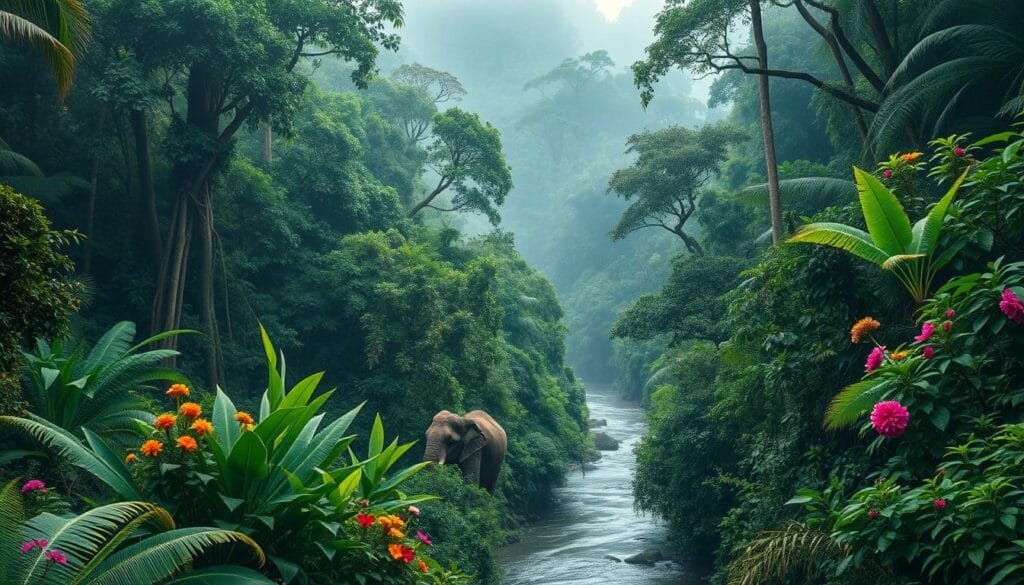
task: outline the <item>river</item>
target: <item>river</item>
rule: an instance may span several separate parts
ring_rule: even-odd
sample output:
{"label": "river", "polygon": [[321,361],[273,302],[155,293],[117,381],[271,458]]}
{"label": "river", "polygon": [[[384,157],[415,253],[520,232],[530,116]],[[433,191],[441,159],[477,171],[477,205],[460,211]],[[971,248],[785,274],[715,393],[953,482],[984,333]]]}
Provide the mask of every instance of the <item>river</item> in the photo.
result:
{"label": "river", "polygon": [[503,585],[696,585],[704,582],[698,573],[672,562],[660,562],[653,566],[634,565],[609,559],[606,554],[621,559],[649,549],[659,549],[668,554],[664,527],[649,516],[641,516],[634,512],[631,482],[635,459],[633,449],[645,430],[645,415],[639,405],[619,399],[608,384],[587,384],[587,398],[591,418],[607,420],[607,426],[598,429],[621,441],[618,451],[604,451],[594,470],[572,472],[565,486],[557,491],[557,504],[543,520],[526,527],[520,541],[502,549],[502,564],[505,575]]}

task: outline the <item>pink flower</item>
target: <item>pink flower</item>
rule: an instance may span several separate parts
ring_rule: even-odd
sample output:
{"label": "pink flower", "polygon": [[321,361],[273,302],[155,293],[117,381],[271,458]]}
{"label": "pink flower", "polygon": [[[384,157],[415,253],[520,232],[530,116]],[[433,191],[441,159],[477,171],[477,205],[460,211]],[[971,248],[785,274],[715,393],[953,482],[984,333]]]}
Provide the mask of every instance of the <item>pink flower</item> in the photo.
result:
{"label": "pink flower", "polygon": [[999,306],[1001,311],[1010,319],[1017,322],[1024,323],[1024,303],[1008,288],[1003,291]]}
{"label": "pink flower", "polygon": [[872,520],[876,520],[879,516],[879,512],[876,510],[870,510],[868,513],[869,518]]}
{"label": "pink flower", "polygon": [[887,179],[891,178],[893,172],[889,169],[885,169],[882,174],[883,178]]}
{"label": "pink flower", "polygon": [[409,506],[408,510],[411,515],[418,517],[420,514],[420,509],[416,506]]}
{"label": "pink flower", "polygon": [[37,479],[33,479],[28,481],[23,485],[21,489],[21,493],[25,494],[30,492],[39,491],[46,491],[45,483],[42,481]]}
{"label": "pink flower", "polygon": [[953,152],[955,156],[960,157],[964,156],[966,153],[965,149],[961,147],[958,146],[954,148]]}
{"label": "pink flower", "polygon": [[931,346],[926,346],[923,350],[923,355],[925,359],[932,359],[934,355],[935,351],[933,347]]}
{"label": "pink flower", "polygon": [[946,316],[948,320],[955,316],[956,312],[952,309],[947,309],[945,313],[945,317]]}
{"label": "pink flower", "polygon": [[925,322],[922,324],[921,333],[914,337],[914,341],[918,343],[922,343],[929,339],[935,330],[935,326],[930,322]]}
{"label": "pink flower", "polygon": [[944,510],[947,506],[947,502],[944,498],[935,499],[933,503],[936,510],[940,511]]}
{"label": "pink flower", "polygon": [[885,346],[876,346],[870,353],[866,361],[865,366],[866,372],[871,372],[878,368],[882,364],[885,353]]}
{"label": "pink flower", "polygon": [[26,553],[37,547],[40,548],[45,548],[49,542],[45,539],[36,539],[27,541],[21,545],[21,552]]}
{"label": "pink flower", "polygon": [[53,550],[46,551],[45,555],[46,559],[53,562],[57,564],[63,565],[67,564],[67,557],[62,553],[55,549]]}
{"label": "pink flower", "polygon": [[883,401],[875,405],[870,415],[870,420],[873,427],[878,433],[886,437],[893,438],[901,436],[907,427],[909,422],[909,411],[897,401]]}
{"label": "pink flower", "polygon": [[430,538],[426,534],[419,530],[417,530],[416,535],[417,539],[418,539],[423,543],[428,546],[432,546],[432,542]]}

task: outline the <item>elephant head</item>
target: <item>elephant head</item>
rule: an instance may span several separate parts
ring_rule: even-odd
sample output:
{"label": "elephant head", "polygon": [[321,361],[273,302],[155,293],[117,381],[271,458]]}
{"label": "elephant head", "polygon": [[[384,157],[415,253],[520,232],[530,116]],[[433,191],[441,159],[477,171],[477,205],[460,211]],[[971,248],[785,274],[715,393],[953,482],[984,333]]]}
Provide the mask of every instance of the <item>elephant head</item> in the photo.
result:
{"label": "elephant head", "polygon": [[431,461],[439,464],[452,463],[462,463],[481,450],[487,443],[487,439],[474,420],[443,410],[435,415],[430,426],[426,432],[426,444],[423,461]]}

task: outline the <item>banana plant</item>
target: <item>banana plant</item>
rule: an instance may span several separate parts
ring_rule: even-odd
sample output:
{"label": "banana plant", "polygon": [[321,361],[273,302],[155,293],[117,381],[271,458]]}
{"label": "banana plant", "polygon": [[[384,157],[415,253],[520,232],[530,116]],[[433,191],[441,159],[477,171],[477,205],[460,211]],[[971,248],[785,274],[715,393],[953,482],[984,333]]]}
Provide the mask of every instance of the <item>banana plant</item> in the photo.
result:
{"label": "banana plant", "polygon": [[66,517],[43,513],[32,518],[26,518],[25,507],[15,479],[0,488],[0,583],[26,585],[128,585],[138,583],[161,583],[167,585],[205,584],[242,585],[272,585],[272,581],[253,569],[238,565],[220,565],[196,568],[204,556],[216,550],[220,559],[225,553],[254,567],[263,566],[266,556],[255,542],[239,532],[207,527],[179,528],[166,510],[154,504],[143,502],[121,502],[92,508],[80,515]]}
{"label": "banana plant", "polygon": [[960,247],[954,246],[937,255],[940,232],[950,206],[966,176],[966,172],[957,179],[943,197],[929,210],[928,214],[913,225],[897,197],[876,178],[864,170],[853,167],[860,205],[868,232],[844,224],[827,222],[807,224],[799,229],[787,242],[819,244],[841,249],[870,262],[893,274],[903,285],[917,304],[921,304],[928,297],[932,282],[937,272],[954,258]]}

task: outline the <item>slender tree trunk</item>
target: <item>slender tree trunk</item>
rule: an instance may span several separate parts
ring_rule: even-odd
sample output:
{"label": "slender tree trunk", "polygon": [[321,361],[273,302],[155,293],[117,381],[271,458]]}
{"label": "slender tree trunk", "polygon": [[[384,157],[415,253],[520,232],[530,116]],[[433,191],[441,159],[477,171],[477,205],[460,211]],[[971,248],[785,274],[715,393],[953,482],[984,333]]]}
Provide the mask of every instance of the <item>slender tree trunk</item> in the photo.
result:
{"label": "slender tree trunk", "polygon": [[155,261],[159,261],[162,257],[162,240],[157,211],[155,189],[146,114],[144,110],[132,110],[130,117],[135,145],[137,168],[140,190],[139,207],[141,220],[139,227],[151,257]]}
{"label": "slender tree trunk", "polygon": [[203,203],[199,206],[201,235],[200,278],[201,312],[205,330],[208,336],[207,355],[207,375],[210,389],[215,387],[222,381],[222,355],[218,323],[216,318],[214,261],[215,257],[215,236],[211,187],[205,184],[198,199]]}
{"label": "slender tree trunk", "polygon": [[872,44],[878,55],[886,74],[886,78],[891,78],[898,64],[898,59],[890,39],[883,19],[874,0],[861,0],[865,15],[874,40]]}
{"label": "slender tree trunk", "polygon": [[98,152],[94,152],[92,158],[90,176],[90,185],[88,203],[85,247],[83,261],[83,273],[87,274],[91,274],[91,268],[95,235],[94,225],[95,217],[95,209],[98,179],[99,157]]}
{"label": "slender tree trunk", "polygon": [[262,153],[262,159],[265,164],[269,165],[272,161],[272,149],[273,131],[268,119],[263,126]]}
{"label": "slender tree trunk", "polygon": [[442,177],[435,189],[418,203],[407,213],[407,217],[411,219],[423,209],[429,205],[436,197],[450,186],[451,182],[444,177]]}
{"label": "slender tree trunk", "polygon": [[[771,113],[769,77],[765,74],[759,74],[759,92],[760,112],[768,179],[772,240],[776,245],[781,240],[782,234],[781,201]],[[761,69],[768,69],[767,49],[764,37],[761,15],[760,0],[750,0],[749,4],[751,13],[751,25]]]}

